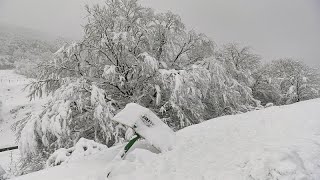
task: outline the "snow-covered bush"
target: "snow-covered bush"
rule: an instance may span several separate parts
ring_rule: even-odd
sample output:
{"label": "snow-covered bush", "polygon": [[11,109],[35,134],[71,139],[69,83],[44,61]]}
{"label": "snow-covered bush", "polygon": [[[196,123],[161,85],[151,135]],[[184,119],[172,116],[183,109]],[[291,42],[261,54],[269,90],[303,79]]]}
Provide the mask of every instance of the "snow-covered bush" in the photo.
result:
{"label": "snow-covered bush", "polygon": [[271,107],[275,105],[272,103],[268,103],[264,106],[267,108],[267,107]]}
{"label": "snow-covered bush", "polygon": [[63,148],[56,150],[48,159],[45,166],[49,167],[56,166],[62,164],[67,163],[81,159],[82,159],[86,156],[99,152],[108,148],[104,145],[103,144],[97,143],[92,140],[84,139],[86,138],[82,138],[72,147],[67,149]]}
{"label": "snow-covered bush", "polygon": [[43,111],[32,115],[21,132],[20,139],[20,151],[25,155],[38,153],[39,149],[46,149],[47,152],[52,152],[56,149],[64,147],[70,147],[82,137],[90,139],[94,139],[98,142],[102,142],[105,144],[111,145],[122,140],[118,135],[121,131],[122,125],[116,125],[111,119],[116,109],[114,101],[105,97],[105,92],[94,85],[89,85],[86,80],[80,79],[74,80],[70,79],[66,80],[66,84],[62,85],[54,94],[53,98],[48,103]]}

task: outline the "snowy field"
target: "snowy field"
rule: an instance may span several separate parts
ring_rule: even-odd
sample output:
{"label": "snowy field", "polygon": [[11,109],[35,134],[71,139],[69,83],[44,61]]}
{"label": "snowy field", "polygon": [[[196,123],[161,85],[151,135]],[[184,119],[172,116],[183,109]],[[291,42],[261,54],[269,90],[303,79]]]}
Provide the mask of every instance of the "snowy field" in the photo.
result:
{"label": "snowy field", "polygon": [[[28,79],[27,79],[22,76],[16,74],[11,70],[0,70],[0,100],[2,103],[2,110],[1,114],[2,118],[2,122],[0,122],[0,148],[13,146],[17,144],[15,140],[15,135],[11,128],[12,124],[17,120],[11,110],[24,105],[28,103],[28,99],[24,96],[28,95],[24,92],[22,92],[22,88],[28,83]],[[0,165],[7,171],[15,165],[13,161],[17,158],[18,154],[18,149],[13,151],[0,152]]]}
{"label": "snowy field", "polygon": [[[122,146],[114,147],[69,163],[17,178],[17,180],[54,180],[71,179],[78,180],[82,179],[99,180],[107,179],[118,180],[213,180],[282,180],[315,180],[320,179],[320,99],[315,99],[286,106],[272,107],[243,114],[216,118],[197,125],[191,126],[177,132],[177,142],[172,150],[158,155],[145,150],[137,148],[127,156],[126,160],[110,163],[110,162]],[[112,165],[113,171],[109,178],[106,178],[107,171]]]}
{"label": "snowy field", "polygon": [[[25,76],[18,75],[12,70],[0,70],[0,100],[2,103],[2,108],[1,112],[0,117],[2,117],[2,121],[0,121],[0,148],[13,146],[17,145],[15,134],[12,130],[12,126],[15,122],[23,117],[27,112],[32,110],[37,107],[41,104],[39,100],[30,102],[27,97],[28,93],[22,90],[31,80],[24,77]],[[15,162],[19,155],[19,151],[17,150],[12,151],[0,152],[0,166],[9,172],[10,168],[15,168]]]}

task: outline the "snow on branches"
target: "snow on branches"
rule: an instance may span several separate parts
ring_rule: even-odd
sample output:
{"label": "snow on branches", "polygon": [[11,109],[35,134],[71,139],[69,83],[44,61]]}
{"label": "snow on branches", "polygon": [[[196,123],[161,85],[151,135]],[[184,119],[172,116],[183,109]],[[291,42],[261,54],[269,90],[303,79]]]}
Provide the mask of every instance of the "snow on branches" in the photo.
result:
{"label": "snow on branches", "polygon": [[208,91],[211,78],[209,71],[196,65],[192,65],[189,69],[181,70],[175,70],[173,69],[169,70],[161,69],[159,70],[160,74],[159,78],[163,88],[165,90],[169,93],[168,99],[165,100],[160,110],[161,113],[165,113],[168,109],[172,108],[176,115],[178,119],[171,118],[170,124],[174,124],[172,128],[180,128],[184,127],[204,121],[203,115],[205,107],[202,101],[206,96]]}
{"label": "snow on branches", "polygon": [[21,133],[20,144],[20,148],[24,155],[39,153],[40,148],[50,152],[55,149],[63,147],[70,147],[82,137],[96,140],[98,142],[102,142],[105,144],[111,145],[122,140],[123,128],[122,126],[117,126],[111,119],[117,109],[116,104],[113,100],[108,98],[103,90],[98,88],[97,86],[88,84],[86,80],[82,79],[75,80],[69,80],[57,90],[42,112],[38,112],[31,116]]}
{"label": "snow on branches", "polygon": [[[187,30],[179,16],[170,12],[157,14],[151,9],[140,6],[136,0],[106,0],[105,5],[86,6],[88,21],[84,28],[85,34],[82,41],[64,46],[54,54],[54,60],[44,63],[40,68],[38,80],[29,86],[31,90],[30,98],[41,96],[43,92],[51,93],[52,98],[44,108],[42,112],[37,112],[28,118],[20,140],[22,151],[24,155],[46,151],[50,153],[59,148],[68,148],[72,146],[82,137],[111,146],[124,140],[125,132],[125,127],[112,121],[113,115],[123,108],[129,103],[133,102],[150,109],[158,115],[166,123],[175,130],[219,116],[245,112],[256,109],[262,108],[259,100],[262,100],[264,105],[270,103],[279,104],[274,100],[286,98],[303,100],[314,97],[319,94],[319,89],[316,83],[316,75],[310,75],[311,71],[305,71],[295,74],[275,74],[279,71],[288,72],[282,70],[280,64],[272,65],[273,72],[260,72],[260,57],[252,53],[250,48],[231,44],[225,46],[220,50],[215,50],[215,44],[204,35]],[[295,93],[295,98],[288,96]],[[302,66],[291,66],[297,69]]]}

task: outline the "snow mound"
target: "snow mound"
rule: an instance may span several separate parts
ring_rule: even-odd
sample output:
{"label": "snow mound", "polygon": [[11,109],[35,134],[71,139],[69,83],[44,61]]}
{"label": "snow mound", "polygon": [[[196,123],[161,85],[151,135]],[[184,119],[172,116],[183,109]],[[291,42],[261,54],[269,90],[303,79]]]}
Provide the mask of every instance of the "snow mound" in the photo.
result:
{"label": "snow mound", "polygon": [[83,159],[83,157],[93,154],[97,154],[96,153],[108,148],[108,147],[102,144],[96,143],[95,141],[86,139],[85,138],[81,138],[75,145],[75,146],[68,149],[62,148],[61,148],[57,150],[51,155],[47,161],[47,167],[50,167],[60,165],[66,163]]}
{"label": "snow mound", "polygon": [[[285,106],[275,106],[264,109],[238,115],[226,116],[210,120],[181,130],[176,133],[176,143],[172,150],[158,154],[152,154],[140,150],[129,153],[126,160],[117,162],[115,170],[109,180],[142,180],[146,179],[159,180],[169,179],[174,180],[263,180],[315,180],[320,179],[320,99],[316,99]],[[56,167],[18,178],[23,180],[50,179],[86,179],[97,180],[107,179],[105,168],[112,156],[116,156],[116,151],[107,151],[104,155],[94,156],[88,160],[73,165]]]}
{"label": "snow mound", "polygon": [[250,160],[244,167],[245,171],[249,178],[254,179],[289,179],[287,180],[294,179],[299,179],[304,180],[312,178],[304,166],[303,160],[297,152],[283,152],[275,150],[276,151],[267,151],[261,154],[261,156]]}

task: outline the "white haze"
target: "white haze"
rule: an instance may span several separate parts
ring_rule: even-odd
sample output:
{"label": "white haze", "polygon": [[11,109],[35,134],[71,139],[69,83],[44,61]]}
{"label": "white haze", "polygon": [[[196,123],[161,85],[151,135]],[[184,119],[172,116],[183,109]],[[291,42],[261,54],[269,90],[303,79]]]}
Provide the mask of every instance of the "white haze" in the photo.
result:
{"label": "white haze", "polygon": [[[187,26],[205,34],[212,38],[216,43],[220,44],[231,42],[236,42],[253,47],[255,51],[263,56],[265,60],[271,60],[275,58],[287,57],[302,58],[307,64],[320,66],[320,0],[200,0],[196,1],[192,0],[141,0],[142,4],[155,9],[159,12],[170,10],[180,15]],[[0,0],[0,21],[34,29],[49,33],[56,36],[64,36],[76,39],[80,39],[82,35],[82,26],[85,22],[85,12],[83,7],[87,2],[92,3],[100,0]]]}

